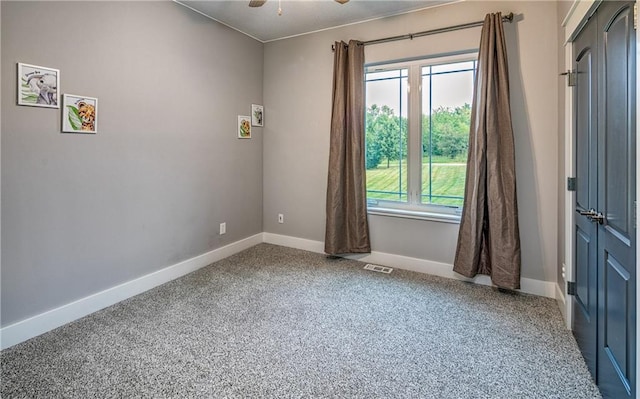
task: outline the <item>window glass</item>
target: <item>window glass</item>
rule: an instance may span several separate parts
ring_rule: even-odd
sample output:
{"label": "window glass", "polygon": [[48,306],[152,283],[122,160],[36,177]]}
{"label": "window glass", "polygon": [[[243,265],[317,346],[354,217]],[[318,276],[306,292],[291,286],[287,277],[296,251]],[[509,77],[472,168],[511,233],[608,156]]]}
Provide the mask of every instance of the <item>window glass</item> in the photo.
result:
{"label": "window glass", "polygon": [[473,70],[475,67],[475,61],[469,61],[465,62],[448,63],[444,64],[434,65],[431,68],[431,73],[439,73],[456,71],[465,70]]}
{"label": "window glass", "polygon": [[366,108],[365,141],[367,193],[369,199],[407,202],[407,102],[407,69],[380,73],[368,73],[366,84]]}
{"label": "window glass", "polygon": [[453,69],[454,65],[458,67],[474,63],[458,63],[447,66],[439,65],[438,70],[446,69],[447,73],[433,73],[436,67],[422,67],[422,152],[422,182],[421,203],[455,206],[462,206],[463,203],[471,109],[471,103],[473,92],[473,69]]}

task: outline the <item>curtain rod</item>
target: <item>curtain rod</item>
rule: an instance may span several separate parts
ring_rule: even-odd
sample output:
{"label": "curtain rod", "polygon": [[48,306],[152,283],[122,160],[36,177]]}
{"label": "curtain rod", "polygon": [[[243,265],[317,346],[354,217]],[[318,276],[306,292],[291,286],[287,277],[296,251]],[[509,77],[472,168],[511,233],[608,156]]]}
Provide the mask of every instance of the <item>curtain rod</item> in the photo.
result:
{"label": "curtain rod", "polygon": [[[484,25],[484,19],[483,21],[479,21],[430,30],[407,34],[366,41],[362,42],[364,46],[408,39],[412,39],[419,37],[442,33],[465,29]],[[512,12],[502,17],[502,22],[513,22],[514,15]],[[334,45],[331,46],[332,51],[335,51]]]}

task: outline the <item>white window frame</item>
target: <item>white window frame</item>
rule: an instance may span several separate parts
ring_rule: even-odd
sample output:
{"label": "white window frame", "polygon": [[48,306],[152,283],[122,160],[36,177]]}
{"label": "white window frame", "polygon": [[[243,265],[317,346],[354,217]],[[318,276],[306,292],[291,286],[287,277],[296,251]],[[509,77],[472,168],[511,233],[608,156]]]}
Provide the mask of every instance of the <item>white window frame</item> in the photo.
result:
{"label": "white window frame", "polygon": [[[388,70],[409,69],[408,73],[407,152],[407,172],[408,176],[407,187],[408,202],[404,202],[375,199],[371,200],[367,199],[368,214],[453,223],[459,223],[463,207],[421,203],[422,143],[422,129],[421,125],[422,105],[422,67],[470,61],[477,61],[478,51],[474,50],[469,52],[421,57],[421,58],[402,61],[379,62],[365,65],[365,73],[378,72]],[[419,88],[413,91],[412,88]]]}

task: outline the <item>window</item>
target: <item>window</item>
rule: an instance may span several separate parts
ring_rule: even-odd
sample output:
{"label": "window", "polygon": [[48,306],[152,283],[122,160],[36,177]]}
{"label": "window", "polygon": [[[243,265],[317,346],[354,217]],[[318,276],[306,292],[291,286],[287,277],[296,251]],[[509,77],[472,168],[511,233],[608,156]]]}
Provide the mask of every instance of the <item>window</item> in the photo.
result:
{"label": "window", "polygon": [[466,54],[461,56],[434,58],[401,63],[367,66],[365,72],[366,103],[365,126],[367,199],[370,212],[386,211],[410,216],[421,215],[449,219],[460,213],[463,202],[474,73],[476,68],[476,54]]}

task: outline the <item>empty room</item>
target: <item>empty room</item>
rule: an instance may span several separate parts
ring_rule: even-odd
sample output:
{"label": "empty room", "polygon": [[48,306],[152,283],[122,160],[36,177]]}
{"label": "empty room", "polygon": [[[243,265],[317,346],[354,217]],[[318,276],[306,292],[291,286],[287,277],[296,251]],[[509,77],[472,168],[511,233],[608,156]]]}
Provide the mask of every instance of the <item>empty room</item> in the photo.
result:
{"label": "empty room", "polygon": [[1,1],[0,6],[0,179],[0,397],[5,398],[523,398],[637,398],[637,392],[637,112],[637,6],[635,1],[332,0],[132,1]]}

